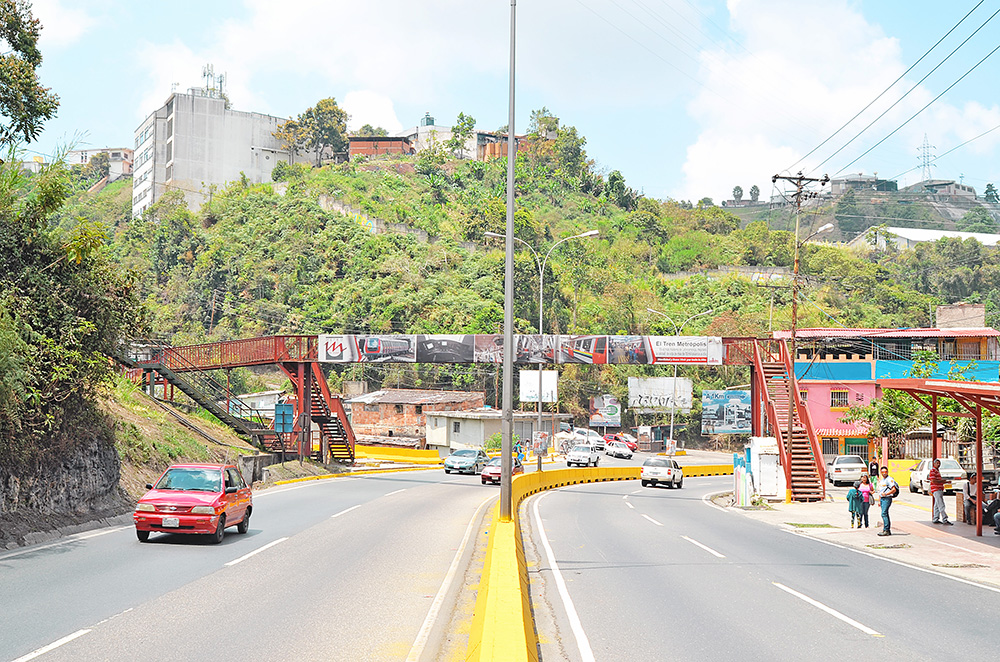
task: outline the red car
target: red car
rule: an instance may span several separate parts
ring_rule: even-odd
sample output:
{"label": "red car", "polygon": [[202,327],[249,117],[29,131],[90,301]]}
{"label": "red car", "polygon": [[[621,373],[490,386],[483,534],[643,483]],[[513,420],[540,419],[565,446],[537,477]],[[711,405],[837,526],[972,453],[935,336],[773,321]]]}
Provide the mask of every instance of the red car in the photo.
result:
{"label": "red car", "polygon": [[236,466],[217,464],[184,464],[170,466],[153,485],[147,484],[149,491],[137,503],[134,518],[138,540],[145,543],[153,532],[212,535],[212,543],[219,543],[223,540],[226,528],[235,525],[241,534],[247,532],[253,507],[251,491]]}
{"label": "red car", "polygon": [[[501,457],[492,457],[484,467],[481,473],[481,481],[484,486],[488,482],[498,484],[501,478]],[[514,457],[512,468],[512,476],[523,473],[524,469],[522,462],[518,459]]]}
{"label": "red car", "polygon": [[636,452],[638,449],[637,443],[629,440],[623,436],[616,433],[604,435],[605,442],[619,441],[625,444],[631,451]]}

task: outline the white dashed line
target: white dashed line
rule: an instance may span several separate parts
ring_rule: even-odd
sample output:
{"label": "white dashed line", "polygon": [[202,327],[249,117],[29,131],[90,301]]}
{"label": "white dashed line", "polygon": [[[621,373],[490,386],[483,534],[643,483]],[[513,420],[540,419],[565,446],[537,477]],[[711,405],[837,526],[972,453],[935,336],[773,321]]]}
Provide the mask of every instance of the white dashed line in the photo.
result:
{"label": "white dashed line", "polygon": [[242,556],[225,564],[226,567],[235,565],[255,555],[288,539],[287,537],[282,537]]}
{"label": "white dashed line", "polygon": [[819,602],[780,583],[776,582],[772,582],[773,585],[842,621],[872,636],[883,637],[880,633]]}
{"label": "white dashed line", "polygon": [[718,558],[725,558],[724,555],[701,543],[687,536],[682,536],[680,537],[704,550],[712,554]]}
{"label": "white dashed line", "polygon": [[38,649],[13,661],[14,662],[27,662],[47,653],[90,632],[90,629],[82,629],[52,643]]}
{"label": "white dashed line", "polygon": [[358,508],[360,508],[362,504],[357,505],[353,506],[337,513],[331,516],[331,519],[336,518]]}
{"label": "white dashed line", "polygon": [[646,519],[654,524],[658,526],[663,526],[663,524],[657,521],[649,516],[645,514],[642,514],[642,517]]}
{"label": "white dashed line", "polygon": [[382,496],[386,497],[391,496],[395,494],[397,494],[406,490],[408,488],[402,488],[389,493],[388,493]]}
{"label": "white dashed line", "polygon": [[634,509],[634,506],[630,503],[628,502],[627,501],[625,505],[629,507],[630,509]]}

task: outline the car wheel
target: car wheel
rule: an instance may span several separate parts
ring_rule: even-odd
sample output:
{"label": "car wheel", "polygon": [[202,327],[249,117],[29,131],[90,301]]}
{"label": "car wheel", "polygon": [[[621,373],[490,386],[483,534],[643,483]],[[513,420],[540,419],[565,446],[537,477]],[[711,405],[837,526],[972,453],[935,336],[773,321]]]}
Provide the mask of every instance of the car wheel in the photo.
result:
{"label": "car wheel", "polygon": [[644,487],[648,487],[649,485],[649,481],[645,480],[641,480],[641,486]]}
{"label": "car wheel", "polygon": [[237,529],[238,533],[243,534],[248,533],[251,511],[248,507],[243,518],[238,524]]}
{"label": "car wheel", "polygon": [[211,540],[211,544],[217,544],[221,543],[224,537],[225,533],[225,515],[220,516],[216,530],[212,535]]}
{"label": "car wheel", "polygon": [[600,459],[600,457],[596,457],[594,462],[594,466],[597,467],[599,463]]}
{"label": "car wheel", "polygon": [[921,483],[921,489],[922,493],[926,496],[929,495],[929,490],[927,486],[927,485],[922,482]]}
{"label": "car wheel", "polygon": [[481,479],[481,483],[482,485],[486,485],[487,484],[487,480],[485,479]]}
{"label": "car wheel", "polygon": [[681,477],[681,479],[677,482],[676,487],[679,489],[681,489],[683,485],[683,477]]}
{"label": "car wheel", "polygon": [[147,542],[151,532],[147,531],[136,530],[136,534],[139,542]]}
{"label": "car wheel", "polygon": [[915,484],[911,481],[909,484],[909,489],[910,493],[915,493],[917,492],[917,488]]}
{"label": "car wheel", "polygon": [[668,482],[667,481],[666,485],[668,488],[673,489],[675,485],[675,484],[672,480]]}
{"label": "car wheel", "polygon": [[445,470],[444,470],[446,474],[450,474],[451,472],[451,470],[446,468]]}

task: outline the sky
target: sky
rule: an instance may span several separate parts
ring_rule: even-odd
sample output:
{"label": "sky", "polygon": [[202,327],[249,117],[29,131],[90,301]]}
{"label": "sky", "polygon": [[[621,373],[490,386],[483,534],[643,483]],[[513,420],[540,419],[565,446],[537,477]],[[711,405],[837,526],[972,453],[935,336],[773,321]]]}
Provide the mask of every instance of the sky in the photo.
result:
{"label": "sky", "polygon": [[[934,178],[961,180],[981,194],[987,182],[1000,182],[1000,128],[1000,111],[994,91],[1000,59],[1000,9],[986,1],[876,0],[520,0],[516,18],[515,132],[525,130],[531,111],[544,106],[587,138],[586,150],[599,172],[621,171],[629,185],[651,198],[728,200],[738,184],[746,194],[756,184],[765,199],[783,188],[770,182],[774,174],[841,177],[859,173],[897,179],[901,186],[923,180],[920,156],[926,134]],[[224,74],[233,109],[290,117],[331,95],[351,114],[350,129],[369,123],[393,131],[415,126],[426,111],[441,125],[450,126],[459,112],[475,116],[479,130],[493,130],[508,123],[510,4],[507,0],[262,0],[154,3],[119,0],[33,0],[34,14],[42,22],[40,79],[61,98],[60,108],[28,153],[52,154],[62,144],[83,148],[131,146],[138,124],[166,101],[175,83],[179,91],[204,86],[203,66]]]}

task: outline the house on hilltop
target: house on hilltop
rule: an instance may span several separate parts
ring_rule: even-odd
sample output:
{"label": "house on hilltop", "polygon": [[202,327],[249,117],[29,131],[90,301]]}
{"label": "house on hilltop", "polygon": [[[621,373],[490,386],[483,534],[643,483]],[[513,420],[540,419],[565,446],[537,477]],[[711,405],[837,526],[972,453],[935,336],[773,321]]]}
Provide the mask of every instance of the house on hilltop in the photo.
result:
{"label": "house on hilltop", "polygon": [[411,389],[384,389],[355,397],[345,402],[351,407],[351,422],[356,434],[383,437],[399,436],[421,438],[426,436],[427,413],[442,410],[463,411],[484,407],[485,395],[481,392],[447,391]]}
{"label": "house on hilltop", "polygon": [[[413,147],[416,154],[437,145],[442,146],[453,137],[452,127],[435,124],[435,120],[428,111],[417,126],[395,133],[394,137],[407,139]],[[507,151],[506,147],[507,135],[480,131],[473,131],[471,136],[467,139],[459,155],[460,157],[479,160],[506,157]],[[517,140],[523,138],[518,135]]]}
{"label": "house on hilltop", "polygon": [[117,147],[113,148],[104,148],[73,150],[67,152],[66,159],[67,165],[87,165],[93,157],[99,154],[107,154],[109,161],[108,183],[113,182],[121,178],[132,174],[133,166],[133,150],[129,148]]}
{"label": "house on hilltop", "polygon": [[847,247],[859,250],[867,250],[873,248],[877,250],[884,250],[887,246],[891,245],[901,250],[910,249],[920,243],[933,242],[946,237],[962,239],[974,239],[986,246],[996,246],[1000,240],[1000,234],[977,233],[952,230],[936,230],[921,228],[884,227],[886,228],[872,228],[874,245],[869,244],[868,231],[863,232],[847,243]]}

